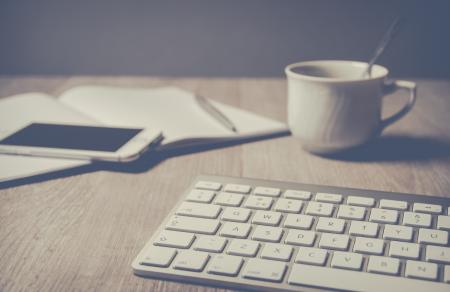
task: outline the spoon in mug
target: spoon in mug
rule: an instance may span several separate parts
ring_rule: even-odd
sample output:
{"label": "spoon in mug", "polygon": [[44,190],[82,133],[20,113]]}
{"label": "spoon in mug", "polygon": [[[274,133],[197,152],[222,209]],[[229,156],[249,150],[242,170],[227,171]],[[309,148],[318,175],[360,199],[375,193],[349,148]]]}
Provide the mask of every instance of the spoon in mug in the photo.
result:
{"label": "spoon in mug", "polygon": [[388,29],[383,36],[383,37],[376,48],[369,62],[367,67],[364,71],[362,75],[364,77],[370,77],[371,73],[372,67],[378,58],[383,52],[388,45],[390,43],[398,29],[400,22],[400,17],[396,17],[396,18],[389,27]]}

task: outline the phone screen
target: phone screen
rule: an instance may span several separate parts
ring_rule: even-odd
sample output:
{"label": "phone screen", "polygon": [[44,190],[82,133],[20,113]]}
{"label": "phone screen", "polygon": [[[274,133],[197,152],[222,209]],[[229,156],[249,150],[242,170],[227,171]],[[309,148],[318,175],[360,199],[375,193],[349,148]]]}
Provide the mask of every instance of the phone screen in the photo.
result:
{"label": "phone screen", "polygon": [[128,128],[98,127],[94,126],[64,125],[37,123],[32,123],[26,127],[1,140],[0,144],[7,145],[39,147],[69,149],[114,152],[116,151],[144,129]]}

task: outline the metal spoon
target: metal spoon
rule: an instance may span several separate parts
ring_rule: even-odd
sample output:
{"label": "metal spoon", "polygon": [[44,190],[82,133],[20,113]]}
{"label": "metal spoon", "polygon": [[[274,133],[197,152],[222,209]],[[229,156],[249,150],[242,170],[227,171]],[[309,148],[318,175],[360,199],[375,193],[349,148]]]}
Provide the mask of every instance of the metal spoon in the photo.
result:
{"label": "metal spoon", "polygon": [[364,71],[362,76],[365,77],[370,77],[371,75],[372,67],[378,58],[383,52],[388,45],[390,43],[398,29],[400,22],[400,17],[396,17],[396,18],[389,27],[388,29],[383,36],[375,50],[369,62],[367,67]]}

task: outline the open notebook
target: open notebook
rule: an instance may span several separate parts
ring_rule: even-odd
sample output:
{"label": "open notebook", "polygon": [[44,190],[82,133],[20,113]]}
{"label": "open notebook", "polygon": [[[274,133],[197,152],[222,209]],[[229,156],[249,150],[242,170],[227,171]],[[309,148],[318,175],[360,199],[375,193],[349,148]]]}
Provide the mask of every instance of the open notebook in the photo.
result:
{"label": "open notebook", "polygon": [[[159,148],[164,149],[173,149],[179,147],[191,147],[256,138],[261,138],[288,133],[287,126],[283,123],[270,119],[227,105],[210,101],[235,124],[238,133],[233,132],[225,127],[199,106],[192,93],[173,87],[163,87],[151,89],[145,89],[102,86],[80,86],[68,90],[57,98],[40,93],[28,93],[0,99],[0,130],[20,129],[31,122],[74,123],[98,124],[112,126],[153,128],[161,130],[165,138]],[[0,181],[4,181],[84,165],[91,162],[80,160],[55,159],[6,155],[0,155]]]}

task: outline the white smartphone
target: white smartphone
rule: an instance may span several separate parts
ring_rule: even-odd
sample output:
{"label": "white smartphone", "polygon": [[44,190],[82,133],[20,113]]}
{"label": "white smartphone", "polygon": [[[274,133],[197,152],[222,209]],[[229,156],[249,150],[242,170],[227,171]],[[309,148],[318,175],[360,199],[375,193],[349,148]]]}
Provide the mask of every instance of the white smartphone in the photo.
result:
{"label": "white smartphone", "polygon": [[130,161],[136,159],[151,146],[161,141],[162,135],[160,131],[138,128],[132,128],[110,127],[70,124],[32,123],[16,131],[0,131],[0,153],[10,154],[64,158],[116,161]]}

